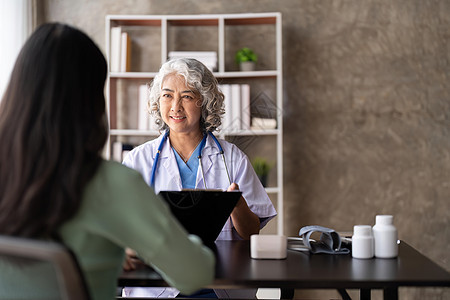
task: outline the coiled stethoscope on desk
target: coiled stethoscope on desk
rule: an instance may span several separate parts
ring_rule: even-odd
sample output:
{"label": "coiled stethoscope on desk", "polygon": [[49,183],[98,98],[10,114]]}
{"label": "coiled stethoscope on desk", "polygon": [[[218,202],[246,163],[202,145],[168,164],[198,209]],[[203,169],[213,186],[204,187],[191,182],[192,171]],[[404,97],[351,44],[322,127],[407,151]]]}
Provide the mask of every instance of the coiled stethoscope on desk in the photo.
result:
{"label": "coiled stethoscope on desk", "polygon": [[[203,135],[203,138],[200,144],[199,154],[198,158],[199,162],[199,165],[204,184],[204,188],[207,189],[202,163],[202,153],[204,146],[205,148],[206,141],[208,134],[212,138],[219,149],[219,153],[221,154],[227,175],[230,184],[231,186],[231,180],[227,166],[226,159],[225,161],[224,151],[220,143],[217,139],[212,133],[208,131],[207,133]],[[151,172],[150,184],[154,189],[155,183],[155,178],[156,170],[159,159],[160,154],[162,150],[163,146],[169,135],[170,130],[167,130],[164,135],[158,147],[155,157]]]}

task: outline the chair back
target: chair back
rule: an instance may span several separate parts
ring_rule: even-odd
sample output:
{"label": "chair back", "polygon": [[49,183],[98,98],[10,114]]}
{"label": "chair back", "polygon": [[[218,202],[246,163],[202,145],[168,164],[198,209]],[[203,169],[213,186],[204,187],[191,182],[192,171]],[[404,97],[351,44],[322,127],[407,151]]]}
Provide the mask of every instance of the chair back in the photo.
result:
{"label": "chair back", "polygon": [[76,259],[72,252],[63,245],[58,243],[17,237],[5,236],[0,235],[0,299],[61,299],[65,300],[86,299],[90,298],[83,276]]}

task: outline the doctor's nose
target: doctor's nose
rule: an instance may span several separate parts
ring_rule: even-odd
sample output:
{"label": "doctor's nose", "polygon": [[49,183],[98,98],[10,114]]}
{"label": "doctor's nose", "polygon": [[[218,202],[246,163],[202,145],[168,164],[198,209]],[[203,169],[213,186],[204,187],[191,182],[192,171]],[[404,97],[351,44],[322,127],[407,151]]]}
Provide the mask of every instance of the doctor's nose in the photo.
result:
{"label": "doctor's nose", "polygon": [[182,109],[182,101],[181,97],[179,98],[175,98],[172,102],[171,110],[174,111],[181,111]]}

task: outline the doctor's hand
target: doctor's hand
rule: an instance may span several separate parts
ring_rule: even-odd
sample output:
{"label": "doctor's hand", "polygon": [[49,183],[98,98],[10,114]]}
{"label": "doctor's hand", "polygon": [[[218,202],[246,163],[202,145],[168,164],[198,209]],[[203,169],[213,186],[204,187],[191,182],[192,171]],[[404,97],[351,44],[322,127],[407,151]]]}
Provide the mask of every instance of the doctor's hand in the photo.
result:
{"label": "doctor's hand", "polygon": [[227,191],[230,191],[239,190],[239,187],[237,183],[230,183],[232,184],[228,187]]}
{"label": "doctor's hand", "polygon": [[123,267],[124,271],[128,271],[135,270],[140,261],[135,251],[129,248],[126,248],[125,251],[125,259],[123,263]]}
{"label": "doctor's hand", "polygon": [[[231,214],[232,221],[235,228],[241,238],[248,240],[252,234],[258,234],[260,227],[260,222],[259,217],[250,210],[245,199],[241,196]],[[233,183],[228,187],[227,191],[239,190],[239,187],[237,183]]]}

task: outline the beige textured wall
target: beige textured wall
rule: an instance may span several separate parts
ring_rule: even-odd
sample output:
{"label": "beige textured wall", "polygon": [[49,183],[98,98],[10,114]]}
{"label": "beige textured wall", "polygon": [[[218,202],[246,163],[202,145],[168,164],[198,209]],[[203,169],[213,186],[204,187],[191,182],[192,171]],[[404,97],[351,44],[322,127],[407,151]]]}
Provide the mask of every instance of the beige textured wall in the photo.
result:
{"label": "beige textured wall", "polygon": [[[283,13],[284,121],[285,234],[295,235],[303,225],[318,224],[341,230],[351,230],[354,224],[373,224],[376,214],[393,214],[401,238],[450,271],[450,77],[450,1],[426,0],[273,0],[223,1],[213,0],[182,1],[170,0],[154,1],[142,0],[130,1],[42,0],[42,20],[67,22],[85,30],[104,50],[105,14],[184,14],[262,12],[279,11]],[[401,297],[419,299],[450,299],[449,289],[428,289],[401,289]]]}

